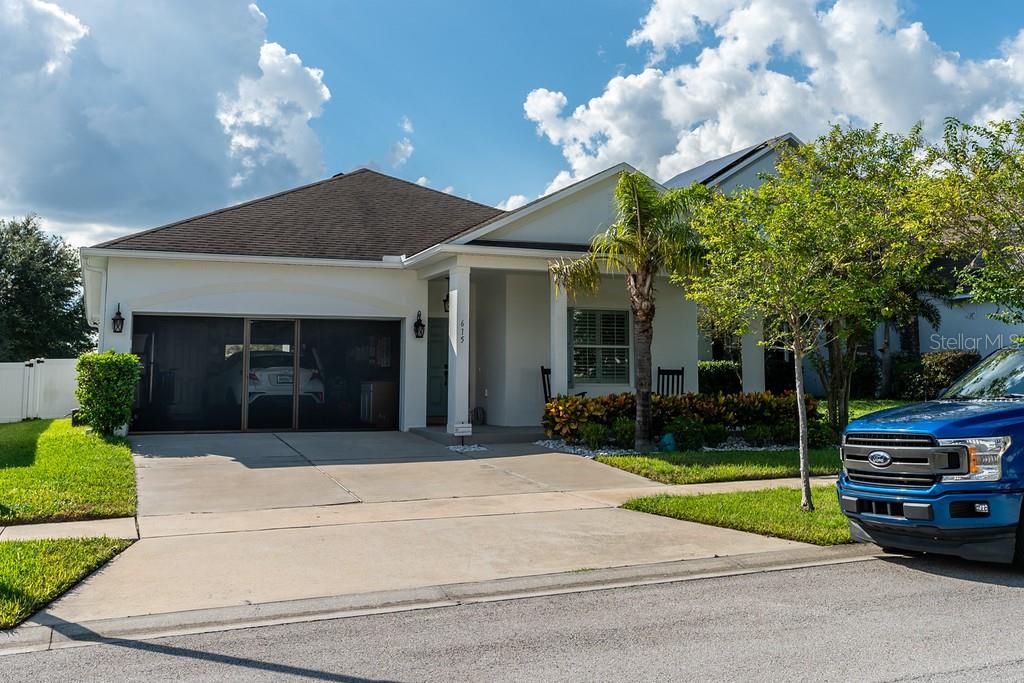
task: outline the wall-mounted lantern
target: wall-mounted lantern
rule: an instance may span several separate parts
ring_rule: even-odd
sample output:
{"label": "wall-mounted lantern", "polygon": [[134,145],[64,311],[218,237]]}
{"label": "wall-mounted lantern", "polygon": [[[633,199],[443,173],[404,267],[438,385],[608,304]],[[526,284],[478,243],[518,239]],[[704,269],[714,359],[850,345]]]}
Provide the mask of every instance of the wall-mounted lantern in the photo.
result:
{"label": "wall-mounted lantern", "polygon": [[426,326],[422,320],[422,312],[418,310],[416,319],[413,325],[414,336],[418,339],[422,339],[424,336]]}
{"label": "wall-mounted lantern", "polygon": [[111,320],[112,326],[112,331],[115,333],[122,333],[123,331],[125,320],[120,310],[120,306],[118,303],[117,309]]}
{"label": "wall-mounted lantern", "polygon": [[450,302],[450,296],[447,292],[445,296],[443,299],[443,305],[445,313],[449,312]]}

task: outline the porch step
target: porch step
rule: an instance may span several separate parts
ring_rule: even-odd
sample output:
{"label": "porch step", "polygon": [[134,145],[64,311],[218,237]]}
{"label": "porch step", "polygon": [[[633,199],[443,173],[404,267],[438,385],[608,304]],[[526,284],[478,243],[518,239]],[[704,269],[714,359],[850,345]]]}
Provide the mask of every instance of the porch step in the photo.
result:
{"label": "porch step", "polygon": [[[485,425],[478,425],[473,428],[473,435],[464,438],[464,444],[469,445],[479,445],[513,443],[531,443],[546,438],[542,428],[533,426],[517,427],[504,427]],[[410,432],[444,445],[459,445],[463,443],[463,437],[455,437],[447,433],[444,425],[424,428],[411,428]]]}

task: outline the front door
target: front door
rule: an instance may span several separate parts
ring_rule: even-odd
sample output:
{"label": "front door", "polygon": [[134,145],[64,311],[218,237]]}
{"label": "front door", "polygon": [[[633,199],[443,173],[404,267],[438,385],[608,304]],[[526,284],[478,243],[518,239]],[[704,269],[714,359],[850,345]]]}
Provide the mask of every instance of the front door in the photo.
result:
{"label": "front door", "polygon": [[428,389],[427,410],[428,422],[435,424],[445,424],[447,420],[448,396],[448,318],[429,318],[428,323]]}
{"label": "front door", "polygon": [[276,430],[293,428],[294,422],[296,395],[295,369],[296,357],[296,324],[294,320],[249,320],[249,341],[246,351],[246,368],[247,376],[244,380],[248,387],[247,418],[246,428],[256,430]]}

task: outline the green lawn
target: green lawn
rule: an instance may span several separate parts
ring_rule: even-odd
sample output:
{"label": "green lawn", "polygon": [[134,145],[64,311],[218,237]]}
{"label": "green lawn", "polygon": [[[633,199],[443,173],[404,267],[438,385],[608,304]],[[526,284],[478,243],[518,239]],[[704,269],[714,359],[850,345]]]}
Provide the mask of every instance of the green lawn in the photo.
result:
{"label": "green lawn", "polygon": [[103,518],[135,515],[136,501],[135,474],[129,447],[124,439],[106,440],[88,432],[85,427],[71,427],[69,419],[37,420],[0,425],[0,525]]}
{"label": "green lawn", "polygon": [[[794,477],[799,476],[798,452],[793,449],[780,451],[700,451],[653,453],[645,455],[597,456],[597,461],[667,484],[689,484],[727,481]],[[812,475],[837,475],[840,467],[837,447],[809,450]]]}
{"label": "green lawn", "polygon": [[812,488],[815,511],[808,513],[800,510],[800,493],[798,489],[781,488],[756,491],[686,496],[660,495],[629,500],[622,506],[628,509],[711,525],[826,546],[851,542],[846,518],[840,510],[833,486],[817,486]]}
{"label": "green lawn", "polygon": [[[911,403],[910,401],[890,399],[865,399],[857,400],[851,399],[849,405],[850,421],[868,414],[874,412]],[[824,406],[820,409],[824,411]]]}
{"label": "green lawn", "polygon": [[129,545],[130,541],[104,537],[100,538],[15,541],[0,542],[0,628],[11,628],[60,595],[76,583]]}

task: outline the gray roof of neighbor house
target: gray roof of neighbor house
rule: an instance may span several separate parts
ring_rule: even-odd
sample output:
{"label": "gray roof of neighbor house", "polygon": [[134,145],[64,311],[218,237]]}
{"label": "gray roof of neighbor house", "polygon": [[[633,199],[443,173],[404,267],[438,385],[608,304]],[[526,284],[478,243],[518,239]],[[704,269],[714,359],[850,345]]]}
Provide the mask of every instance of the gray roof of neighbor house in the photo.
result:
{"label": "gray roof of neighbor house", "polygon": [[675,188],[688,186],[695,182],[707,185],[722,177],[730,171],[755,155],[785,139],[790,139],[795,142],[800,142],[791,132],[769,139],[719,158],[707,161],[700,165],[685,171],[662,183],[666,188]]}
{"label": "gray roof of neighbor house", "polygon": [[378,260],[387,255],[412,255],[504,212],[498,209],[427,188],[364,168],[297,188],[94,245],[101,248],[151,251],[358,260]]}

